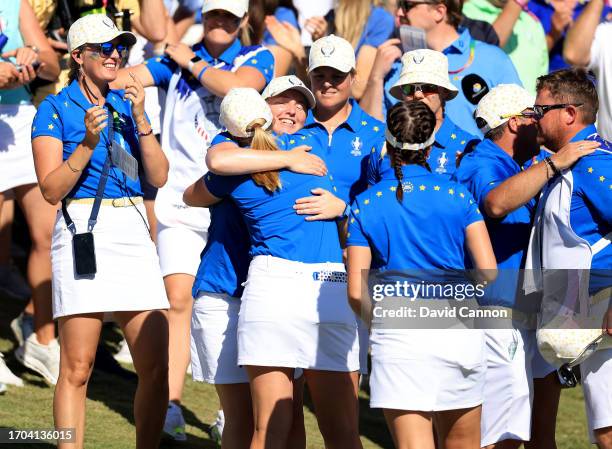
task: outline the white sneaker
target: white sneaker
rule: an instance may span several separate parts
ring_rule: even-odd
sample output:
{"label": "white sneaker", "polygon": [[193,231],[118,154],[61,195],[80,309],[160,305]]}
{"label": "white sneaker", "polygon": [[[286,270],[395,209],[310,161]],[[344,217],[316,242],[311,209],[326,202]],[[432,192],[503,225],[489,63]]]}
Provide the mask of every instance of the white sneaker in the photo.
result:
{"label": "white sneaker", "polygon": [[31,296],[31,290],[29,286],[17,269],[17,268],[12,265],[0,265],[0,291],[6,295],[13,299],[27,301]]}
{"label": "white sneaker", "polygon": [[26,316],[23,312],[20,314],[10,322],[10,326],[17,341],[19,346],[22,346],[24,343],[34,331],[34,321],[33,315],[27,314]]}
{"label": "white sneaker", "polygon": [[186,441],[187,437],[185,431],[185,421],[183,416],[181,407],[173,402],[169,402],[163,430],[169,436],[176,441]]}
{"label": "white sneaker", "polygon": [[133,361],[129,347],[126,340],[124,338],[119,345],[119,350],[114,356],[115,360],[119,362],[124,363],[133,364]]}
{"label": "white sneaker", "polygon": [[0,352],[0,384],[8,384],[20,387],[24,386],[22,379],[13,374],[7,366],[5,362],[2,354]]}
{"label": "white sneaker", "polygon": [[221,444],[222,435],[225,422],[224,414],[223,410],[218,410],[217,415],[215,422],[211,425],[210,429],[210,433],[211,439],[219,444]]}
{"label": "white sneaker", "polygon": [[32,333],[23,346],[20,346],[15,352],[16,358],[26,367],[38,373],[50,384],[55,385],[59,374],[60,348],[57,339],[53,339],[48,345],[43,345],[38,342],[36,334]]}

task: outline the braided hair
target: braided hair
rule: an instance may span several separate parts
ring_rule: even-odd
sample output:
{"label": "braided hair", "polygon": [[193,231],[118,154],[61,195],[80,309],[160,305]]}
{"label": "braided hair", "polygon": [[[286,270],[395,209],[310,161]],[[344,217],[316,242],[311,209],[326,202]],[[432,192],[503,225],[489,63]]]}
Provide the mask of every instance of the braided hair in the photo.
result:
{"label": "braided hair", "polygon": [[[413,144],[418,144],[426,142],[434,132],[436,122],[435,115],[425,103],[417,100],[398,103],[387,111],[387,128],[391,135],[399,142]],[[386,145],[398,184],[396,191],[396,197],[399,202],[403,201],[403,180],[402,165],[418,164],[431,172],[427,159],[428,148],[415,151],[411,150],[402,150],[394,147],[388,140]]]}

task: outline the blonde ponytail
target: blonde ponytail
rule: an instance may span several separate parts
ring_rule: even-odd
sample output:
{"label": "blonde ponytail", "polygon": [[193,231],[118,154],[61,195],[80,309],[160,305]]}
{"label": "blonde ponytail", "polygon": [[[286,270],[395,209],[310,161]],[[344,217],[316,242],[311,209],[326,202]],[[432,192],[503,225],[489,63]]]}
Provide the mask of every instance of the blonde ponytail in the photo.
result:
{"label": "blonde ponytail", "polygon": [[[256,150],[271,151],[279,151],[279,149],[274,138],[270,133],[263,129],[266,120],[258,119],[251,123],[247,129],[255,131],[252,139],[251,148]],[[274,192],[282,188],[279,173],[278,171],[267,171],[251,174],[253,181],[258,185],[263,187],[270,192]]]}

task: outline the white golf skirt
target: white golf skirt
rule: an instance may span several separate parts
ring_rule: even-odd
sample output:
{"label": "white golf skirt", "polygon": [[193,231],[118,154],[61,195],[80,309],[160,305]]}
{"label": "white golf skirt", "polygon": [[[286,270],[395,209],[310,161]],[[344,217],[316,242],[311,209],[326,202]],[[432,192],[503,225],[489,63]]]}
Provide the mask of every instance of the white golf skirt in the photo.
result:
{"label": "white golf skirt", "polygon": [[356,317],[348,305],[346,289],[346,275],[344,265],[340,263],[324,263],[308,264],[267,256],[256,256],[251,263],[242,299],[238,329],[238,365],[285,367],[346,372],[359,370],[359,342]]}
{"label": "white golf skirt", "polygon": [[591,443],[595,444],[594,430],[612,426],[612,349],[598,350],[580,365],[587,417],[589,430],[589,434]]}
{"label": "white golf skirt", "polygon": [[193,380],[213,384],[225,384],[248,383],[248,377],[246,371],[243,367],[238,366],[238,347],[237,338],[238,318],[240,307],[240,299],[224,294],[201,292],[196,299],[193,306],[191,326],[191,361]]}
{"label": "white golf skirt", "polygon": [[537,350],[535,340],[535,332],[515,329],[490,329],[485,331],[487,363],[487,370],[485,378],[484,398],[481,421],[481,448],[508,439],[526,441],[530,440],[531,420],[531,409],[533,397],[533,387],[531,367],[533,352]]}
{"label": "white golf skirt", "polygon": [[31,141],[31,130],[33,119],[36,113],[36,108],[30,104],[24,105],[0,105],[0,193],[19,186],[37,183],[37,178],[35,173]]}
{"label": "white golf skirt", "polygon": [[[57,214],[53,235],[51,252],[53,295],[53,319],[65,316],[86,313],[167,309],[169,306],[159,266],[159,262],[154,244],[145,225],[146,215],[145,209],[142,203],[135,206],[121,207],[102,205],[93,231],[94,237],[97,271],[93,276],[79,276],[75,274],[71,232],[67,227],[60,209]],[[92,209],[92,204],[73,203],[68,204],[68,212],[76,226],[77,233],[87,232],[87,222]]]}
{"label": "white golf skirt", "polygon": [[157,249],[159,257],[161,270],[163,276],[180,273],[195,276],[197,273],[201,258],[201,254],[207,242],[207,230],[202,230],[198,231],[188,227],[179,225],[172,227],[167,226],[158,221],[157,232]]}
{"label": "white golf skirt", "polygon": [[486,368],[483,330],[447,329],[373,329],[370,338],[372,365],[370,380],[371,397],[370,407],[378,408],[432,412],[475,407],[482,404]]}

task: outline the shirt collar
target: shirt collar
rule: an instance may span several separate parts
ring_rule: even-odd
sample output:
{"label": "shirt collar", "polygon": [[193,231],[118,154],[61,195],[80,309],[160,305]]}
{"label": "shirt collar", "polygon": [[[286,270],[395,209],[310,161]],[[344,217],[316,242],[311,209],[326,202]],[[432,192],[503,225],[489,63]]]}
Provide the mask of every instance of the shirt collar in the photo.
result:
{"label": "shirt collar", "polygon": [[464,54],[469,52],[472,38],[467,28],[459,28],[458,31],[460,33],[458,38],[447,47],[443,52],[444,54],[453,53],[457,53]]}
{"label": "shirt collar", "polygon": [[456,125],[452,122],[448,116],[444,116],[442,124],[436,133],[435,142],[439,147],[445,148],[448,144],[452,134],[456,127]]}
{"label": "shirt collar", "polygon": [[[351,111],[345,122],[341,123],[337,128],[345,125],[354,132],[358,132],[361,128],[367,125],[367,120],[365,116],[365,111],[359,106],[358,102],[351,98],[349,102],[351,106]],[[313,109],[310,109],[308,113],[305,123],[305,127],[309,127],[315,124],[318,124],[314,116]]]}
{"label": "shirt collar", "polygon": [[[73,80],[67,88],[67,93],[70,99],[86,111],[94,106],[85,96],[81,90],[79,85],[78,80]],[[121,112],[125,110],[125,101],[119,91],[110,89],[105,99],[116,111]]]}
{"label": "shirt collar", "polygon": [[227,64],[232,64],[235,58],[236,58],[242,47],[240,42],[237,38],[218,58],[213,58],[202,43],[197,43],[193,50],[196,54],[209,63],[219,60]]}
{"label": "shirt collar", "polygon": [[574,142],[582,140],[584,140],[588,137],[594,134],[596,135],[598,134],[597,130],[595,126],[591,124],[584,128],[573,137],[570,141],[570,142]]}
{"label": "shirt collar", "polygon": [[495,159],[509,163],[519,169],[521,168],[517,162],[507,153],[498,145],[490,139],[485,138],[476,147],[478,152],[485,155],[491,159]]}

